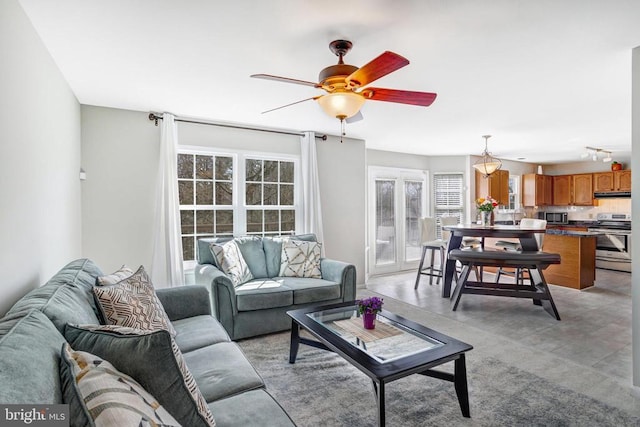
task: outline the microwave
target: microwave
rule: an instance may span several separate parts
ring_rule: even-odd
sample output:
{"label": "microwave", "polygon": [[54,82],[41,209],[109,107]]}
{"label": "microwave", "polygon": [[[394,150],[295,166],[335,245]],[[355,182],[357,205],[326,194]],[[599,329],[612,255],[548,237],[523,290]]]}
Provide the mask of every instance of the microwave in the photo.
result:
{"label": "microwave", "polygon": [[547,222],[547,224],[568,224],[568,213],[566,212],[545,212],[544,214],[544,218]]}

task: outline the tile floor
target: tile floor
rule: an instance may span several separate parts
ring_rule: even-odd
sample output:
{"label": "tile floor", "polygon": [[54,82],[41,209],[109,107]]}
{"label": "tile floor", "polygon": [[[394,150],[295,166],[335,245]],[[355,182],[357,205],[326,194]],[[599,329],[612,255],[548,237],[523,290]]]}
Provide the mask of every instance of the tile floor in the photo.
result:
{"label": "tile floor", "polygon": [[365,285],[366,289],[394,298],[418,307],[430,313],[452,320],[450,326],[455,329],[467,325],[482,329],[486,333],[505,338],[536,351],[541,351],[589,368],[616,379],[622,384],[630,385],[632,376],[631,341],[631,274],[600,269],[596,269],[596,285],[583,291],[550,285],[551,292],[562,320],[558,321],[553,318],[541,307],[533,305],[531,300],[477,295],[463,295],[456,312],[451,311],[449,299],[441,298],[441,285],[429,285],[427,276],[423,276],[418,289],[414,290],[416,272],[410,272],[370,278]]}

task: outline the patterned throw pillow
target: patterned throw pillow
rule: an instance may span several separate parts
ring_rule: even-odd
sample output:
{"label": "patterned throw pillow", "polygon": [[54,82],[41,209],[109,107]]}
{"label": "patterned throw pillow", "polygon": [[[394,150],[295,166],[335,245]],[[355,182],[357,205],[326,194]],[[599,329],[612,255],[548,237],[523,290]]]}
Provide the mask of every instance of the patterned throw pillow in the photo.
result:
{"label": "patterned throw pillow", "polygon": [[134,271],[130,268],[125,265],[123,265],[120,269],[109,275],[97,277],[96,281],[96,285],[103,286],[114,285],[123,280],[133,275]]}
{"label": "patterned throw pillow", "polygon": [[282,243],[281,263],[279,276],[284,277],[294,277],[317,278],[322,278],[320,266],[322,244],[317,242],[312,242],[288,239],[285,239]]}
{"label": "patterned throw pillow", "polygon": [[184,360],[182,353],[173,339],[165,330],[146,331],[114,325],[66,325],[64,333],[65,337],[75,349],[89,352],[108,360],[119,370],[133,377],[152,394],[157,397],[158,401],[184,426],[203,427],[215,426],[215,421],[195,381]]}
{"label": "patterned throw pillow", "polygon": [[106,286],[97,286],[93,288],[94,295],[97,297],[98,305],[107,324],[120,325],[145,330],[166,329],[175,337],[176,333],[160,301],[155,293],[153,286],[144,268],[141,267],[131,276],[114,285]]}
{"label": "patterned throw pillow", "polygon": [[180,424],[160,405],[156,399],[131,377],[122,373],[116,369],[107,361],[90,353],[72,350],[68,343],[64,343],[62,348],[60,364],[60,370],[65,403],[69,403],[72,416],[73,425],[106,426],[179,426]]}
{"label": "patterned throw pillow", "polygon": [[222,267],[222,271],[230,278],[235,287],[252,280],[254,278],[243,256],[237,243],[233,240],[221,244],[219,243],[210,243],[210,249],[212,254],[216,259],[217,264]]}

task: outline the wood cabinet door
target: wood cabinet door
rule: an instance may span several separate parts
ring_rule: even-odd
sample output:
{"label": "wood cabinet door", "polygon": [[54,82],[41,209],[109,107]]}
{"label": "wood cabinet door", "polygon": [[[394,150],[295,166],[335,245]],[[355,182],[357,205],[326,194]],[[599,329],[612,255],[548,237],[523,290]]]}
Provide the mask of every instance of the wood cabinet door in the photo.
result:
{"label": "wood cabinet door", "polygon": [[593,189],[595,192],[608,191],[612,191],[614,188],[614,172],[604,172],[600,173],[593,173]]}
{"label": "wood cabinet door", "polygon": [[499,189],[498,191],[499,195],[498,202],[500,205],[504,205],[509,206],[509,172],[505,170],[499,170]]}
{"label": "wood cabinet door", "polygon": [[614,189],[618,191],[631,191],[631,170],[622,170],[613,172],[614,180]]}
{"label": "wood cabinet door", "polygon": [[557,176],[553,176],[553,205],[571,205],[571,175],[559,175]]}
{"label": "wood cabinet door", "polygon": [[572,204],[576,205],[585,206],[589,206],[593,205],[593,174],[579,174],[575,175],[572,175],[572,193],[573,197]]}
{"label": "wood cabinet door", "polygon": [[509,171],[498,170],[486,178],[476,170],[476,198],[485,198],[488,196],[496,200],[501,205],[508,205],[509,199]]}
{"label": "wood cabinet door", "polygon": [[553,205],[553,176],[543,175],[544,179],[543,180],[543,187],[544,187],[543,191],[544,197],[543,196],[544,204],[545,205]]}

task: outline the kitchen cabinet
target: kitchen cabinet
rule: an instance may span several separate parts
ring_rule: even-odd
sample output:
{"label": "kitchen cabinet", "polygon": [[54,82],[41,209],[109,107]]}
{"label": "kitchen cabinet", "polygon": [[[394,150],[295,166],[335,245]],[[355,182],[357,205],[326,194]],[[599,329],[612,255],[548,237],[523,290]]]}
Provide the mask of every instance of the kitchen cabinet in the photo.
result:
{"label": "kitchen cabinet", "polygon": [[534,174],[524,174],[522,180],[523,205],[527,207],[536,206],[542,206],[553,205],[553,176]]}
{"label": "kitchen cabinet", "polygon": [[489,196],[497,201],[499,205],[509,205],[509,172],[505,170],[498,170],[490,175],[489,177],[485,178],[480,172],[476,171],[475,181],[476,183],[476,198],[485,197]]}
{"label": "kitchen cabinet", "polygon": [[572,179],[572,187],[571,191],[573,199],[571,204],[581,206],[593,206],[593,178],[592,174],[577,174],[575,175],[571,175]]}
{"label": "kitchen cabinet", "polygon": [[571,175],[560,175],[556,176],[553,176],[553,205],[563,206],[571,204]]}
{"label": "kitchen cabinet", "polygon": [[561,263],[556,265],[550,265],[544,272],[545,278],[549,284],[557,285],[577,289],[582,289],[593,286],[595,281],[595,261],[596,237],[592,236],[570,235],[552,234],[546,233],[544,243],[544,250],[547,252],[560,254],[561,259]]}
{"label": "kitchen cabinet", "polygon": [[619,170],[613,172],[614,176],[614,191],[631,191],[631,170]]}
{"label": "kitchen cabinet", "polygon": [[579,206],[593,206],[593,174],[575,174],[573,175],[561,175],[553,177],[553,205],[562,206],[576,205]]}
{"label": "kitchen cabinet", "polygon": [[594,192],[621,191],[631,191],[631,170],[618,170],[616,171],[593,173],[593,187]]}

